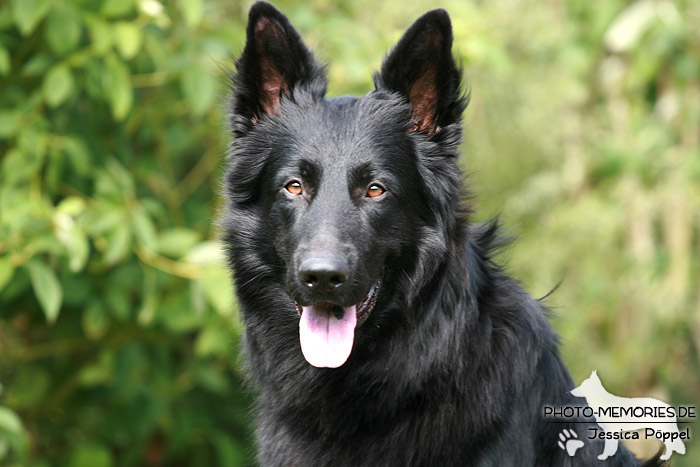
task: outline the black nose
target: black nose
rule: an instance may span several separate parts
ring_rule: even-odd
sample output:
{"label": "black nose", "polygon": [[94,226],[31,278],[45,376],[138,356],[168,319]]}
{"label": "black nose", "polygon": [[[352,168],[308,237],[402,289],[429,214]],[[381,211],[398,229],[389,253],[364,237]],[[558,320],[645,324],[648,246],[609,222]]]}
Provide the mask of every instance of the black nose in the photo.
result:
{"label": "black nose", "polygon": [[332,290],[340,287],[348,280],[349,270],[347,263],[339,257],[312,257],[303,260],[299,268],[298,276],[302,283],[310,289],[317,290]]}

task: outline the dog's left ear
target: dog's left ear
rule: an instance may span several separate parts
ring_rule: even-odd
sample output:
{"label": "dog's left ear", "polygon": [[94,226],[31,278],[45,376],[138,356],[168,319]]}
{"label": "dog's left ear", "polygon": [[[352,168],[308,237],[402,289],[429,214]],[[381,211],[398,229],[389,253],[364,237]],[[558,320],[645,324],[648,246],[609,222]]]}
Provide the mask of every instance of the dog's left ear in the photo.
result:
{"label": "dog's left ear", "polygon": [[451,52],[453,37],[449,14],[444,9],[435,9],[425,14],[413,23],[384,61],[380,73],[374,75],[375,87],[400,94],[410,102],[412,110],[412,124],[409,131],[424,133],[431,136],[440,131],[441,127],[460,120],[466,101],[460,94],[461,71],[457,66]]}

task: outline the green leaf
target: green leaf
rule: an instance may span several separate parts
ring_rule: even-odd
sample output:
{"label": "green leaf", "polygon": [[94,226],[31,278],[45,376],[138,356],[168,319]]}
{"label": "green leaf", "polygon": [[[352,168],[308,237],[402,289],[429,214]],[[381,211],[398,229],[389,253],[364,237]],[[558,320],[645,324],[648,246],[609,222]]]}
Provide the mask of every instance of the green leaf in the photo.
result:
{"label": "green leaf", "polygon": [[138,209],[133,214],[131,219],[136,237],[147,250],[155,251],[157,247],[157,237],[156,230],[150,218],[146,214],[145,209]]}
{"label": "green leaf", "polygon": [[46,14],[48,12],[49,4],[49,0],[13,0],[12,9],[14,19],[22,35],[26,36],[30,34],[39,22]]}
{"label": "green leaf", "polygon": [[90,249],[88,240],[86,235],[82,228],[76,226],[70,233],[70,240],[68,244],[69,264],[69,268],[73,273],[77,273],[83,270],[89,257]]}
{"label": "green leaf", "polygon": [[23,429],[21,421],[19,417],[13,411],[6,407],[0,406],[0,432],[3,432],[15,435],[20,435]]}
{"label": "green leaf", "polygon": [[45,264],[37,260],[30,260],[27,264],[30,276],[31,283],[35,294],[45,314],[46,318],[49,323],[54,323],[58,316],[62,300],[62,290],[61,285],[55,273]]}
{"label": "green leaf", "polygon": [[13,375],[12,384],[8,389],[7,397],[8,405],[18,409],[24,409],[35,406],[44,399],[51,388],[51,382],[50,373],[39,365],[31,364],[28,363],[16,369]]}
{"label": "green leaf", "polygon": [[95,300],[83,311],[82,318],[82,326],[85,333],[90,339],[95,340],[101,338],[107,331],[109,323],[109,316],[101,302]]}
{"label": "green leaf", "polygon": [[143,298],[142,303],[137,316],[137,320],[140,325],[145,326],[150,325],[154,318],[157,310],[158,297],[157,292],[157,285],[155,273],[151,270],[146,270],[144,280],[143,290],[142,294]]}
{"label": "green leaf", "polygon": [[0,257],[0,291],[9,283],[13,276],[14,272],[14,266],[12,262],[8,256]]}
{"label": "green leaf", "polygon": [[132,237],[130,226],[124,223],[117,227],[113,233],[108,238],[107,243],[108,245],[103,258],[105,263],[110,266],[122,261],[130,251]]}
{"label": "green leaf", "polygon": [[45,75],[49,67],[53,64],[54,60],[50,54],[46,53],[38,52],[27,60],[26,64],[22,68],[20,73],[24,76],[34,76]]}
{"label": "green leaf", "polygon": [[196,280],[201,286],[208,301],[221,316],[228,317],[232,317],[234,310],[233,286],[228,273],[224,268],[209,268],[205,274],[200,278]]}
{"label": "green leaf", "polygon": [[94,444],[81,444],[76,447],[71,456],[68,465],[70,467],[111,467],[113,464],[109,450],[102,446]]}
{"label": "green leaf", "polygon": [[90,37],[91,35],[91,46],[93,50],[99,54],[104,54],[110,51],[113,39],[112,35],[112,31],[107,22],[94,18],[87,21]]}
{"label": "green leaf", "polygon": [[55,234],[61,243],[65,246],[68,253],[69,261],[69,267],[72,272],[76,273],[82,270],[86,263],[89,255],[89,245],[86,234],[81,226],[76,222],[74,218],[81,214],[85,209],[85,203],[82,198],[74,197],[68,197],[61,202],[54,213],[53,221]]}
{"label": "green leaf", "polygon": [[228,466],[245,465],[247,464],[244,453],[247,448],[238,444],[240,441],[236,442],[236,438],[224,433],[216,432],[211,437],[217,455],[218,465]]}
{"label": "green leaf", "polygon": [[135,196],[135,181],[133,173],[126,169],[117,159],[111,157],[107,159],[105,165],[109,174],[118,185],[119,191],[123,193],[125,197],[129,198]]}
{"label": "green leaf", "polygon": [[127,60],[133,58],[140,50],[142,40],[142,36],[139,27],[132,23],[128,22],[119,22],[114,27],[114,37],[116,42],[116,46],[121,55]]}
{"label": "green leaf", "polygon": [[88,233],[93,236],[101,235],[107,232],[115,229],[118,224],[123,223],[125,214],[122,206],[108,202],[100,201],[89,207],[84,219],[84,226]]}
{"label": "green leaf", "polygon": [[188,102],[195,116],[201,116],[210,108],[216,95],[216,83],[212,73],[202,65],[194,65],[186,69],[183,73],[181,81],[181,86],[183,94]]}
{"label": "green leaf", "polygon": [[44,79],[43,88],[43,95],[48,105],[52,107],[56,107],[66,100],[72,91],[74,86],[73,78],[69,69],[65,66],[61,65],[57,65],[50,70]]}
{"label": "green leaf", "polygon": [[81,386],[88,387],[107,384],[111,384],[115,377],[115,368],[114,355],[110,350],[103,349],[97,356],[97,362],[83,365],[80,371],[78,378]]}
{"label": "green leaf", "polygon": [[219,354],[223,355],[231,351],[233,344],[233,334],[224,326],[209,324],[199,334],[195,343],[195,354],[200,357],[204,357]]}
{"label": "green leaf", "polygon": [[57,205],[56,210],[61,213],[64,213],[70,216],[75,217],[83,213],[87,206],[85,201],[83,198],[76,196],[69,196],[65,198]]}
{"label": "green leaf", "polygon": [[186,255],[190,250],[199,240],[200,236],[196,231],[183,228],[173,228],[161,232],[158,238],[156,251],[163,255],[174,258],[180,258]]}
{"label": "green leaf", "polygon": [[223,249],[223,245],[219,242],[213,241],[206,241],[200,243],[192,248],[188,255],[184,259],[186,262],[199,265],[208,266],[215,266],[222,267],[226,262]]}
{"label": "green leaf", "polygon": [[112,114],[115,120],[123,120],[128,113],[132,105],[133,95],[129,71],[126,65],[115,56],[111,55],[106,61],[106,75],[104,80],[103,87],[108,97],[108,101],[112,110]]}
{"label": "green leaf", "polygon": [[11,63],[9,53],[5,48],[0,46],[0,76],[6,76],[11,70]]}
{"label": "green leaf", "polygon": [[[201,364],[192,369],[192,373],[197,385],[215,394],[219,394],[223,395],[230,389],[227,377],[221,370],[211,365],[201,365]],[[218,465],[230,466],[245,465],[238,463],[222,463]]]}
{"label": "green leaf", "polygon": [[198,25],[201,19],[202,15],[202,0],[179,0],[179,6],[182,12],[185,22],[188,27],[193,27]]}
{"label": "green leaf", "polygon": [[60,54],[66,53],[72,51],[78,45],[81,34],[81,23],[79,18],[74,11],[65,3],[56,3],[47,18],[46,27],[46,39],[52,50]]}
{"label": "green leaf", "polygon": [[92,164],[90,153],[87,146],[84,141],[78,138],[70,137],[64,137],[62,140],[62,148],[66,153],[73,168],[78,175],[85,176],[89,174]]}
{"label": "green leaf", "polygon": [[16,136],[17,131],[21,123],[22,115],[20,112],[12,110],[0,110],[0,138],[8,138]]}
{"label": "green leaf", "polygon": [[111,18],[122,17],[128,15],[132,11],[134,4],[134,0],[106,0],[102,8],[102,14],[107,17]]}

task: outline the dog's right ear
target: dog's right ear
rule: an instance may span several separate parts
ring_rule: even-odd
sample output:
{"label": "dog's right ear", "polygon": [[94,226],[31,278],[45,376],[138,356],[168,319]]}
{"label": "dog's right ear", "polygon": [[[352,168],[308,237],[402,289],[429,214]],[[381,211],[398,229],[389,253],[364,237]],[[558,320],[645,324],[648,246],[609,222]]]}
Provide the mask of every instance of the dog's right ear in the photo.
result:
{"label": "dog's right ear", "polygon": [[246,127],[253,125],[266,116],[280,115],[280,100],[287,98],[293,99],[295,90],[305,87],[311,92],[314,98],[322,98],[326,91],[327,84],[324,67],[318,64],[287,17],[269,3],[261,1],[253,5],[249,13],[246,44],[241,55],[236,61],[236,72],[233,78],[233,118],[242,124],[241,118],[247,123]]}

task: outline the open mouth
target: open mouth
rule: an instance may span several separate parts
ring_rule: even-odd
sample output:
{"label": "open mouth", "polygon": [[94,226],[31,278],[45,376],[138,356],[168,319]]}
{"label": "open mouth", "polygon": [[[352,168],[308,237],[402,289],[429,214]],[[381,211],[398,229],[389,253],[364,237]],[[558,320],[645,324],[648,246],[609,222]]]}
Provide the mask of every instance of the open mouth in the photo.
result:
{"label": "open mouth", "polygon": [[[381,284],[381,280],[378,280],[370,290],[367,296],[355,306],[356,310],[357,327],[361,326],[373,310],[375,305]],[[343,307],[339,305],[328,302],[320,302],[316,304],[310,305],[310,307],[328,307],[328,312],[333,313],[337,319],[343,319],[344,310],[352,307]],[[295,302],[296,310],[299,316],[301,316],[304,308],[310,308],[308,307],[304,307]]]}
{"label": "open mouth", "polygon": [[370,290],[367,296],[357,304],[347,307],[328,302],[319,302],[306,306],[302,306],[295,302],[296,310],[300,317],[299,329],[302,353],[310,365],[317,367],[337,368],[344,364],[352,350],[355,329],[364,323],[376,305],[378,293],[382,282],[378,281]]}

